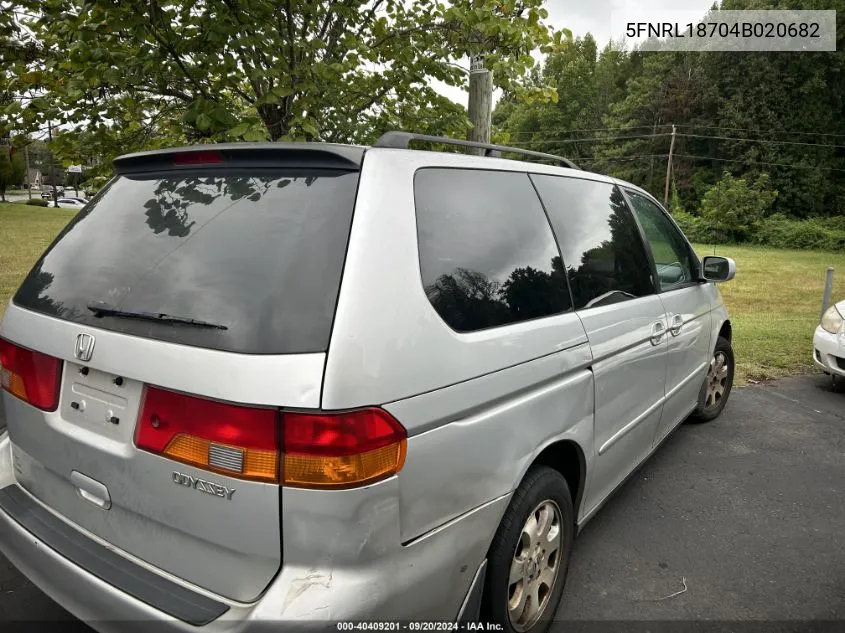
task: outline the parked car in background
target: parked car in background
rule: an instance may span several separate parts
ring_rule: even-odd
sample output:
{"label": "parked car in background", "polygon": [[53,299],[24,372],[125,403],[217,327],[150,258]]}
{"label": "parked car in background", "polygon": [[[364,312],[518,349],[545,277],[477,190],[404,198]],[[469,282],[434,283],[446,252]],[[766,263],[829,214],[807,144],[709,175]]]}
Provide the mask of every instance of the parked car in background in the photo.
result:
{"label": "parked car in background", "polygon": [[70,208],[74,208],[79,209],[83,208],[87,203],[87,201],[82,201],[82,199],[77,198],[59,197],[56,202],[50,201],[48,207]]}
{"label": "parked car in background", "polygon": [[734,369],[731,322],[717,285],[736,274],[732,259],[698,256],[667,211],[642,188],[546,155],[558,165],[410,149],[410,141],[465,145],[463,141],[389,132],[372,147],[313,143],[235,143],[138,153],[117,158],[112,185],[73,219],[28,275],[3,316],[0,359],[8,435],[0,439],[0,549],[35,585],[98,630],[124,631],[127,621],[158,623],[152,631],[275,631],[279,621],[466,621],[481,618],[500,624],[502,633],[541,633],[549,627],[561,597],[575,534],[684,419],[708,422],[721,414],[731,392]]}
{"label": "parked car in background", "polygon": [[87,204],[89,201],[89,199],[83,197],[73,196],[66,196],[64,197],[71,200],[75,200],[82,203],[83,204]]}
{"label": "parked car in background", "polygon": [[835,387],[845,390],[845,299],[828,308],[824,313],[820,323],[816,329],[814,337],[814,353],[813,358],[815,365],[827,374],[831,375]]}
{"label": "parked car in background", "polygon": [[[52,199],[54,194],[52,186],[42,186],[41,195],[42,199]],[[55,195],[63,197],[65,193],[65,188],[58,186],[56,188]]]}

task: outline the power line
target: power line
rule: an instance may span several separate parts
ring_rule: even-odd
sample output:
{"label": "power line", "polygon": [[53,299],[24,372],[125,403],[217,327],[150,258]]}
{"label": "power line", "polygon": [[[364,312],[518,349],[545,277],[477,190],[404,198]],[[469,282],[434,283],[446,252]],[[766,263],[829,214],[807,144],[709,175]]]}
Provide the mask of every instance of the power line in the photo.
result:
{"label": "power line", "polygon": [[[571,138],[571,133],[586,132],[617,131],[632,132],[639,129],[651,129],[672,127],[670,123],[652,125],[625,127],[585,128],[562,131],[560,136],[549,136],[541,132],[522,132],[512,133],[510,137],[530,137],[530,140],[570,140],[575,141],[591,139],[583,139]],[[720,126],[685,124],[677,124],[677,128],[723,130],[741,132],[753,132],[759,134],[803,135],[807,136],[830,137],[845,137],[845,133],[839,134],[833,133],[807,132],[783,130],[764,130],[749,128],[739,128]],[[758,139],[762,141],[788,143],[788,141],[780,141],[765,139]],[[821,145],[814,143],[806,143],[810,145]],[[722,138],[716,136],[706,138]]]}
{"label": "power line", "polygon": [[722,162],[741,163],[749,165],[760,165],[784,167],[802,169],[811,169],[816,170],[818,169],[832,171],[845,172],[845,169],[803,165],[757,161],[750,161],[734,159],[726,159],[696,155],[674,154],[679,158],[684,158],[704,160],[710,160]]}
{"label": "power line", "polygon": [[789,134],[798,135],[821,136],[845,137],[845,133],[829,133],[811,132],[780,130],[764,130],[752,128],[742,128],[719,126],[687,124],[678,124],[677,127],[682,128],[707,129],[713,129],[744,132],[754,132],[760,134]]}
{"label": "power line", "polygon": [[827,144],[792,141],[785,141],[761,139],[756,139],[722,136],[716,136],[693,134],[677,133],[678,136],[694,138],[702,138],[720,140],[727,140],[745,142],[765,143],[787,145],[793,145],[819,147],[827,147],[841,149],[845,149],[844,145]]}
{"label": "power line", "polygon": [[612,161],[626,161],[647,158],[665,158],[669,155],[664,153],[665,154],[642,154],[630,156],[606,157],[585,157],[574,159],[578,162]]}
{"label": "power line", "polygon": [[[640,129],[653,129],[663,127],[671,127],[671,124],[659,124],[655,125],[649,125],[625,127],[610,127],[588,128],[573,129],[564,131],[565,134],[584,132],[611,131],[634,131]],[[527,132],[518,132],[515,134],[522,136],[532,136],[541,132]]]}
{"label": "power line", "polygon": [[[685,158],[699,160],[709,160],[722,162],[741,163],[749,165],[756,165],[775,166],[799,169],[822,169],[830,171],[834,171],[845,172],[845,169],[826,167],[811,166],[781,163],[758,161],[750,161],[734,159],[727,159],[696,155],[679,154],[675,153],[672,155],[677,158]],[[641,154],[628,157],[587,157],[576,159],[579,162],[586,162],[645,159],[654,158],[666,158],[669,154]]]}
{"label": "power line", "polygon": [[630,139],[652,138],[669,136],[672,134],[668,132],[662,133],[639,135],[631,135],[611,137],[599,137],[575,139],[563,139],[541,138],[536,138],[529,141],[517,141],[517,143],[512,143],[512,146],[519,147],[518,142],[524,145],[576,143],[581,142],[616,141]]}

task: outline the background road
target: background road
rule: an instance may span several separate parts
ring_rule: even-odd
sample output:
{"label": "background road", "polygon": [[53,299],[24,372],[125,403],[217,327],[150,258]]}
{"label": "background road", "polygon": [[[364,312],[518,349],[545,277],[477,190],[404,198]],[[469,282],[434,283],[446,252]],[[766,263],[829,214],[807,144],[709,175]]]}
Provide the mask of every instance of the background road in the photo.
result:
{"label": "background road", "polygon": [[[845,630],[845,418],[845,394],[832,394],[827,377],[809,375],[734,391],[723,417],[707,425],[682,425],[590,522],[577,540],[564,598],[551,632],[612,631],[823,631]],[[18,620],[14,630],[24,630],[22,620],[68,620],[71,616],[30,584],[0,555],[0,620]],[[677,597],[659,599],[683,589],[682,577],[688,589]]]}

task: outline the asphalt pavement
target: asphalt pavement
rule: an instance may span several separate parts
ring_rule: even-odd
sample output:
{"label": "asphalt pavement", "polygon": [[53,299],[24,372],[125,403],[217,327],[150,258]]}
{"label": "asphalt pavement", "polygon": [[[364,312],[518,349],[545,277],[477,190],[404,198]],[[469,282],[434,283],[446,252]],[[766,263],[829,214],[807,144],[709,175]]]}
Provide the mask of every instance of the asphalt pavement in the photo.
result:
{"label": "asphalt pavement", "polygon": [[[845,394],[833,393],[827,376],[805,376],[735,390],[722,417],[706,425],[682,425],[635,475],[626,483],[586,527],[577,540],[563,600],[551,633],[622,631],[787,631],[792,632],[845,631]],[[0,556],[0,622],[29,621],[69,621],[72,617],[33,586]]]}

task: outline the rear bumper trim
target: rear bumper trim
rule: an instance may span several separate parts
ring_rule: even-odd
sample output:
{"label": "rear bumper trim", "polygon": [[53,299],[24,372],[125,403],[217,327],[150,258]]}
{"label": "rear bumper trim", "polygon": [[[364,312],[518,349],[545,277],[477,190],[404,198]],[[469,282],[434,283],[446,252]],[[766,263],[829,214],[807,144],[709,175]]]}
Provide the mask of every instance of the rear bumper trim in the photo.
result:
{"label": "rear bumper trim", "polygon": [[85,537],[44,509],[15,484],[0,490],[0,509],[34,536],[62,556],[112,586],[164,613],[195,626],[205,625],[221,616],[229,609],[227,605],[195,592],[158,575],[130,561],[92,540]]}

